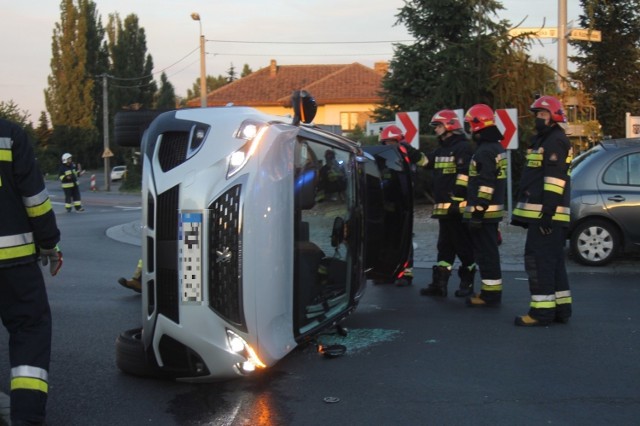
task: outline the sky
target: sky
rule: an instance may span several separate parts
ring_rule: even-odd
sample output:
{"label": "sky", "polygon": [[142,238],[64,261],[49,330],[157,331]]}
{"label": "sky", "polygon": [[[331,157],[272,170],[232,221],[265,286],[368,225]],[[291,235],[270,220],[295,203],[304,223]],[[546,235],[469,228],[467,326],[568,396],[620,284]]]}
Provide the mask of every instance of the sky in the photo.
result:
{"label": "sky", "polygon": [[[199,0],[94,0],[104,26],[110,13],[118,13],[122,19],[133,13],[139,17],[139,25],[145,29],[148,53],[153,57],[156,82],[164,70],[178,95],[183,97],[200,75],[199,37],[202,31],[206,39],[206,74],[215,76],[226,75],[232,63],[238,76],[246,63],[254,71],[267,66],[272,58],[280,65],[309,64],[346,64],[356,62],[372,67],[375,62],[390,60],[393,56],[392,42],[412,39],[404,26],[396,24],[398,10],[405,4],[402,0]],[[60,0],[0,0],[2,23],[0,27],[0,101],[7,102],[11,100],[30,115],[30,120],[36,123],[41,111],[45,111],[44,92],[50,72],[51,43],[54,26],[60,20]],[[520,27],[557,27],[558,0],[500,0],[504,7],[494,19],[508,19],[514,26],[523,21]],[[542,44],[534,44],[531,54],[535,58],[543,56],[556,65],[557,45],[552,39],[541,39]],[[582,11],[578,0],[566,0],[569,25],[577,20]],[[201,21],[193,21],[190,16],[193,11],[199,13]]]}

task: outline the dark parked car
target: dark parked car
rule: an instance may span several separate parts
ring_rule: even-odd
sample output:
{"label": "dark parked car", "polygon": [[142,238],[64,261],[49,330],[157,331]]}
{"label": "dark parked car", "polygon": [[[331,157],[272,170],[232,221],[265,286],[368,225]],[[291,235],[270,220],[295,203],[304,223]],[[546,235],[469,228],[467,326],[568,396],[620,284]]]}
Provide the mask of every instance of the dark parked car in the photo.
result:
{"label": "dark parked car", "polygon": [[576,158],[572,165],[571,212],[570,245],[572,254],[576,261],[586,265],[600,266],[610,262],[617,254],[635,249],[640,245],[640,139],[628,139],[606,140]]}

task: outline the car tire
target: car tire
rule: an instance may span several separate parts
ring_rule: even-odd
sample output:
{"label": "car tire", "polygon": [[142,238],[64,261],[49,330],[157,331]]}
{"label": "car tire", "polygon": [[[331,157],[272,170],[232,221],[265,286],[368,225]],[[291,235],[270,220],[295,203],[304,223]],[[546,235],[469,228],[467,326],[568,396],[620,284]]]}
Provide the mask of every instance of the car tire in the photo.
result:
{"label": "car tire", "polygon": [[116,340],[116,364],[119,369],[125,373],[141,377],[164,378],[169,378],[170,376],[162,371],[157,365],[154,365],[149,362],[141,339],[142,335],[142,328],[137,328],[122,332]]}
{"label": "car tire", "polygon": [[571,238],[571,249],[574,259],[581,264],[591,266],[601,266],[605,265],[614,259],[620,247],[620,237],[617,228],[610,222],[600,219],[590,219],[579,224],[572,233]]}
{"label": "car tire", "polygon": [[119,146],[128,147],[140,147],[143,135],[145,131],[156,117],[160,114],[167,111],[138,110],[140,111],[121,111],[117,113],[114,118],[114,140]]}

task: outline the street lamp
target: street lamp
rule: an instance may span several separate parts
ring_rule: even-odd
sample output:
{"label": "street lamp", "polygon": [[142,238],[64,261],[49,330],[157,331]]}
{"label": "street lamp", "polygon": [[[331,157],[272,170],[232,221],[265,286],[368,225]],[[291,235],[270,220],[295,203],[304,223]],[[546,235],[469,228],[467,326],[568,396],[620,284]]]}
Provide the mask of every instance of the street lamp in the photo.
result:
{"label": "street lamp", "polygon": [[205,37],[202,32],[202,28],[201,19],[199,14],[194,12],[190,15],[192,19],[199,22],[200,28],[200,83],[201,107],[207,107],[206,79],[205,58]]}

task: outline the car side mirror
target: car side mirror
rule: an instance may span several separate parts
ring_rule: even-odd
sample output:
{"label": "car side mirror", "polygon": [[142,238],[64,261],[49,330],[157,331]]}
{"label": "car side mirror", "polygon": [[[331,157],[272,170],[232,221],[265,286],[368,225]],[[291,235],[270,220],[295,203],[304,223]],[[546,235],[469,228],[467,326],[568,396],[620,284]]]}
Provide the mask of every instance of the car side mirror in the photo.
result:
{"label": "car side mirror", "polygon": [[309,125],[313,120],[317,112],[317,104],[315,100],[311,95],[311,94],[304,90],[297,90],[293,92],[291,99],[291,103],[294,111],[293,124],[297,126],[302,122]]}

